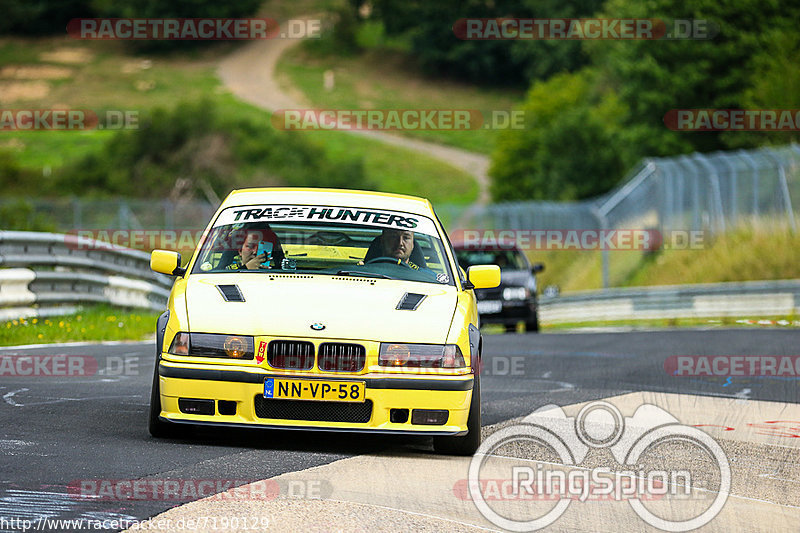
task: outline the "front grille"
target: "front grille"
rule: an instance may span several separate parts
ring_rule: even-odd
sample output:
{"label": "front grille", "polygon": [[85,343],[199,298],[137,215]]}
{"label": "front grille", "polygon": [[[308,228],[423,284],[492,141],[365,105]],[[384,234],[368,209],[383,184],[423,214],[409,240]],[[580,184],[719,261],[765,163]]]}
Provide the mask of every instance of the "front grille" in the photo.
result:
{"label": "front grille", "polygon": [[269,365],[274,368],[298,370],[308,370],[314,367],[314,346],[311,342],[305,341],[273,340],[269,344],[267,350],[267,358]]}
{"label": "front grille", "polygon": [[373,404],[371,400],[360,403],[317,401],[273,399],[265,398],[258,394],[255,398],[255,413],[258,418],[328,422],[367,423],[371,418]]}
{"label": "front grille", "polygon": [[339,343],[324,343],[319,346],[318,366],[320,370],[324,371],[347,372],[359,372],[365,367],[366,352],[365,347],[359,344]]}

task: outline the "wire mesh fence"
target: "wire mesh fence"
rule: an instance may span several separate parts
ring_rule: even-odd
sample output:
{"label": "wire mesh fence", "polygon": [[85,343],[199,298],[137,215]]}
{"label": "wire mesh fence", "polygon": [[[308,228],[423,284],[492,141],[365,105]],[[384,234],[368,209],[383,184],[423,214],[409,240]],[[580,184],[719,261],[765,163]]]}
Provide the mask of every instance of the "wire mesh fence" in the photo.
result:
{"label": "wire mesh fence", "polygon": [[560,203],[537,201],[496,204],[474,209],[465,224],[475,228],[546,229],[589,229],[635,227],[653,227],[662,231],[677,230],[700,230],[719,232],[754,219],[770,218],[785,222],[796,230],[797,209],[800,204],[800,144],[782,147],[688,155],[644,160],[618,188],[600,197],[580,202]]}
{"label": "wire mesh fence", "polygon": [[[800,145],[793,144],[788,146],[645,159],[628,176],[619,187],[602,196],[581,202],[559,203],[537,201],[496,204],[471,208],[458,222],[462,229],[495,230],[494,236],[501,230],[546,232],[556,231],[563,235],[571,230],[607,232],[622,229],[654,233],[663,239],[668,235],[701,231],[706,240],[715,235],[743,225],[757,224],[761,227],[787,226],[796,233],[800,191]],[[609,248],[602,248],[603,287],[610,286]]]}
{"label": "wire mesh fence", "polygon": [[[800,145],[793,144],[788,146],[646,159],[633,169],[619,187],[600,197],[584,201],[564,203],[535,201],[466,206],[442,204],[434,207],[448,230],[520,230],[540,232],[599,231],[629,229],[659,232],[663,235],[677,231],[701,231],[711,235],[748,223],[787,225],[796,232],[798,207],[800,203]],[[178,230],[195,231],[203,229],[218,206],[207,202],[191,200],[182,201],[125,199],[107,200],[72,198],[49,200],[0,198],[0,229],[70,232],[89,230],[115,231],[146,230]],[[607,287],[611,281],[608,250],[603,248],[603,285]]]}

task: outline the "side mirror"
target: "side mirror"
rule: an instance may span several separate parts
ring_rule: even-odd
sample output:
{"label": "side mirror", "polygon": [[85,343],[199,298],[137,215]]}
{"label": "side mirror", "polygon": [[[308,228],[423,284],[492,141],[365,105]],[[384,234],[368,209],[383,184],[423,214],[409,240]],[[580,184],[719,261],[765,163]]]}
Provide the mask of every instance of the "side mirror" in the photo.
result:
{"label": "side mirror", "polygon": [[468,268],[466,273],[468,282],[473,286],[471,288],[481,289],[497,287],[500,283],[501,277],[500,268],[496,265],[476,265]]}
{"label": "side mirror", "polygon": [[539,273],[543,271],[544,271],[545,267],[543,263],[536,263],[532,265],[532,273],[535,274]]}
{"label": "side mirror", "polygon": [[182,276],[185,272],[185,268],[181,268],[181,256],[178,252],[163,250],[155,250],[151,252],[150,267],[153,271],[169,275]]}

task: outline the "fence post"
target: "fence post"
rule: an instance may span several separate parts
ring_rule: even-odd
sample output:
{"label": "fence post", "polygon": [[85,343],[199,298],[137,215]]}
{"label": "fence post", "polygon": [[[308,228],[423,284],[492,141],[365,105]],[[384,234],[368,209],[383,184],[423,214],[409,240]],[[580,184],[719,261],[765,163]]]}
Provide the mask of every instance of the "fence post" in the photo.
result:
{"label": "fence post", "polygon": [[718,175],[714,166],[708,162],[707,158],[701,154],[695,153],[693,158],[697,161],[709,172],[708,176],[711,186],[713,197],[712,203],[716,212],[717,212],[718,221],[717,225],[720,232],[724,233],[726,228],[725,223],[720,190]]}
{"label": "fence post", "polygon": [[[602,284],[604,289],[609,288],[610,269],[609,264],[609,250],[604,247],[601,247],[602,277]],[[591,214],[597,219],[601,235],[605,233],[608,229],[608,221],[607,217],[600,208],[591,208]]]}
{"label": "fence post", "polygon": [[730,206],[729,210],[730,214],[730,220],[735,227],[738,216],[738,210],[736,193],[737,191],[737,178],[738,171],[735,165],[732,163],[730,158],[723,157],[721,158],[727,165],[730,172],[730,186],[729,184],[730,191],[729,195],[730,199]]}
{"label": "fence post", "polygon": [[778,157],[769,149],[764,149],[763,152],[770,158],[776,162],[781,192],[784,200],[783,202],[792,232],[796,234],[796,225],[786,177],[785,168],[782,160]]}
{"label": "fence post", "polygon": [[757,164],[750,154],[743,150],[741,150],[737,153],[746,160],[751,168],[753,173],[752,184],[752,215],[755,219],[759,214],[758,195],[759,173],[759,168]]}
{"label": "fence post", "polygon": [[82,227],[82,207],[81,200],[76,197],[72,197],[73,213],[73,227],[76,231]]}

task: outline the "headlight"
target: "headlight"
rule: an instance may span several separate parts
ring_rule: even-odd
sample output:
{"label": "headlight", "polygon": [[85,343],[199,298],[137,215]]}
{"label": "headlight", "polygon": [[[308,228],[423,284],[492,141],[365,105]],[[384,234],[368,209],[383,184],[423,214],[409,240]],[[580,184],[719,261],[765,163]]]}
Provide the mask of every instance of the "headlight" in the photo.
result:
{"label": "headlight", "polygon": [[380,345],[379,366],[398,367],[450,368],[461,368],[465,366],[465,361],[458,345],[452,344],[442,345],[422,344],[386,343]]}
{"label": "headlight", "polygon": [[520,300],[528,298],[529,294],[527,287],[507,287],[503,289],[503,300]]}
{"label": "headlight", "polygon": [[175,355],[185,355],[211,357],[221,357],[237,359],[254,359],[254,340],[252,336],[196,333],[179,332],[175,336],[168,352]]}

